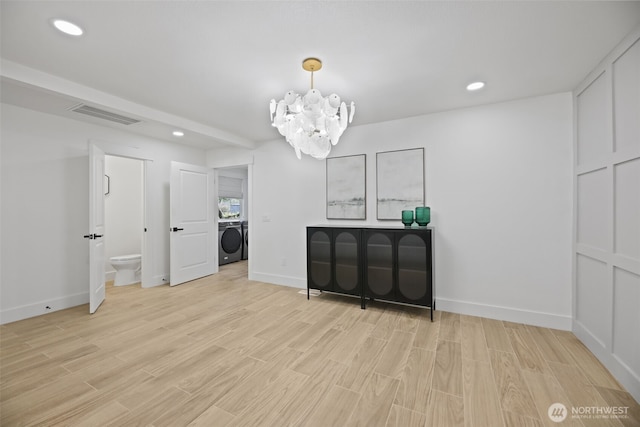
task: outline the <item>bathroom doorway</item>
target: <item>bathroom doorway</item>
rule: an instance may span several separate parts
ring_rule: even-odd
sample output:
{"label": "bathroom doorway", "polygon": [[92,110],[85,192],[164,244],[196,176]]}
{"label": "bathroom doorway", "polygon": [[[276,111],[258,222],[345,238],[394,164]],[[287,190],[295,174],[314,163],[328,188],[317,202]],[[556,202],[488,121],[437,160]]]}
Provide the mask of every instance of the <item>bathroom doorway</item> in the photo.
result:
{"label": "bathroom doorway", "polygon": [[[105,219],[105,280],[110,283],[114,280],[116,271],[110,260],[111,258],[143,254],[144,226],[145,228],[144,213],[145,187],[144,189],[145,164],[143,160],[106,154],[105,159],[105,193],[104,197]],[[135,273],[135,282],[139,286],[143,283],[142,264],[140,270]],[[144,257],[141,257],[141,263],[144,263]]]}

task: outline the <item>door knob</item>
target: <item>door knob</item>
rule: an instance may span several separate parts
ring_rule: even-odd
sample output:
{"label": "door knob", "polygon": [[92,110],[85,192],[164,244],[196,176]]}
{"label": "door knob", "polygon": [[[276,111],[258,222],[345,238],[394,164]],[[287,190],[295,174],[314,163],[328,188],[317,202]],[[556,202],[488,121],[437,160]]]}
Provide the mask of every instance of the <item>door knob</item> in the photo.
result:
{"label": "door knob", "polygon": [[94,235],[92,234],[87,234],[89,235],[85,235],[82,237],[89,239],[93,239],[94,237]]}
{"label": "door knob", "polygon": [[184,230],[184,228],[173,227],[173,228],[169,230],[175,232]]}

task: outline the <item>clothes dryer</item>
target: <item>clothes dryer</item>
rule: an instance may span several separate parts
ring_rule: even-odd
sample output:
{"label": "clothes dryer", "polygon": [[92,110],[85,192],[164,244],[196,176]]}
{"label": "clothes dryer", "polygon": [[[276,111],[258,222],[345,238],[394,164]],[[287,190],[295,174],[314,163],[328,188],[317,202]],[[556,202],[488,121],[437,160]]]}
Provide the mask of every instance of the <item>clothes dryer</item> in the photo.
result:
{"label": "clothes dryer", "polygon": [[248,221],[243,221],[242,224],[242,254],[241,259],[243,260],[247,260],[248,258]]}
{"label": "clothes dryer", "polygon": [[241,260],[242,252],[242,244],[243,240],[242,235],[242,227],[239,221],[219,222],[219,265],[223,265]]}

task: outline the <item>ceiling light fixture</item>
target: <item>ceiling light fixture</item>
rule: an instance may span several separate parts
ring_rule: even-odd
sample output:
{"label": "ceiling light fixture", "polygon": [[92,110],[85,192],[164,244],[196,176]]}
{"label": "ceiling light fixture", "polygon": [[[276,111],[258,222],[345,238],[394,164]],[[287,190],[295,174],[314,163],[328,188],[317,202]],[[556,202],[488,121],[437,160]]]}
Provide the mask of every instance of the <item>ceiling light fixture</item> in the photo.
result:
{"label": "ceiling light fixture", "polygon": [[60,19],[54,19],[52,22],[55,27],[60,31],[66,34],[74,36],[79,36],[84,33],[83,29],[77,25],[68,21]]}
{"label": "ceiling light fixture", "polygon": [[482,89],[485,85],[485,83],[480,81],[476,82],[474,82],[467,85],[466,89],[469,91],[474,91]]}
{"label": "ceiling light fixture", "polygon": [[176,130],[177,131],[173,131],[172,134],[177,137],[181,137],[184,136],[184,132]]}
{"label": "ceiling light fixture", "polygon": [[356,106],[351,102],[349,110],[345,102],[341,102],[340,97],[334,93],[326,97],[322,96],[319,90],[313,88],[313,73],[322,68],[322,62],[316,58],[308,58],[303,61],[302,66],[304,70],[311,72],[311,88],[303,97],[292,90],[288,91],[278,103],[273,98],[270,103],[270,112],[272,124],[295,150],[296,155],[300,160],[302,153],[320,160],[325,159],[329,153],[332,145],[336,145],[343,132],[352,121]]}

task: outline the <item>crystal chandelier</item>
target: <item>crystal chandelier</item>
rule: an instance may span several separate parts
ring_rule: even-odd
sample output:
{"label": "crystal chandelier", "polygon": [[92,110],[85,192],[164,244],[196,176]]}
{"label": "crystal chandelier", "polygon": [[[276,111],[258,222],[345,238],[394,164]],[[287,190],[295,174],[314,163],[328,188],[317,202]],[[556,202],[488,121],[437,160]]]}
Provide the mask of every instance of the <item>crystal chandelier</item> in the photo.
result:
{"label": "crystal chandelier", "polygon": [[321,69],[323,63],[317,58],[307,58],[302,63],[303,69],[311,72],[311,88],[303,97],[292,90],[286,93],[283,99],[277,102],[273,98],[270,103],[270,110],[272,126],[276,127],[294,149],[299,160],[302,153],[321,160],[327,158],[332,146],[337,144],[343,132],[352,121],[356,105],[352,101],[349,109],[336,93],[323,98],[319,90],[313,88],[313,73]]}

